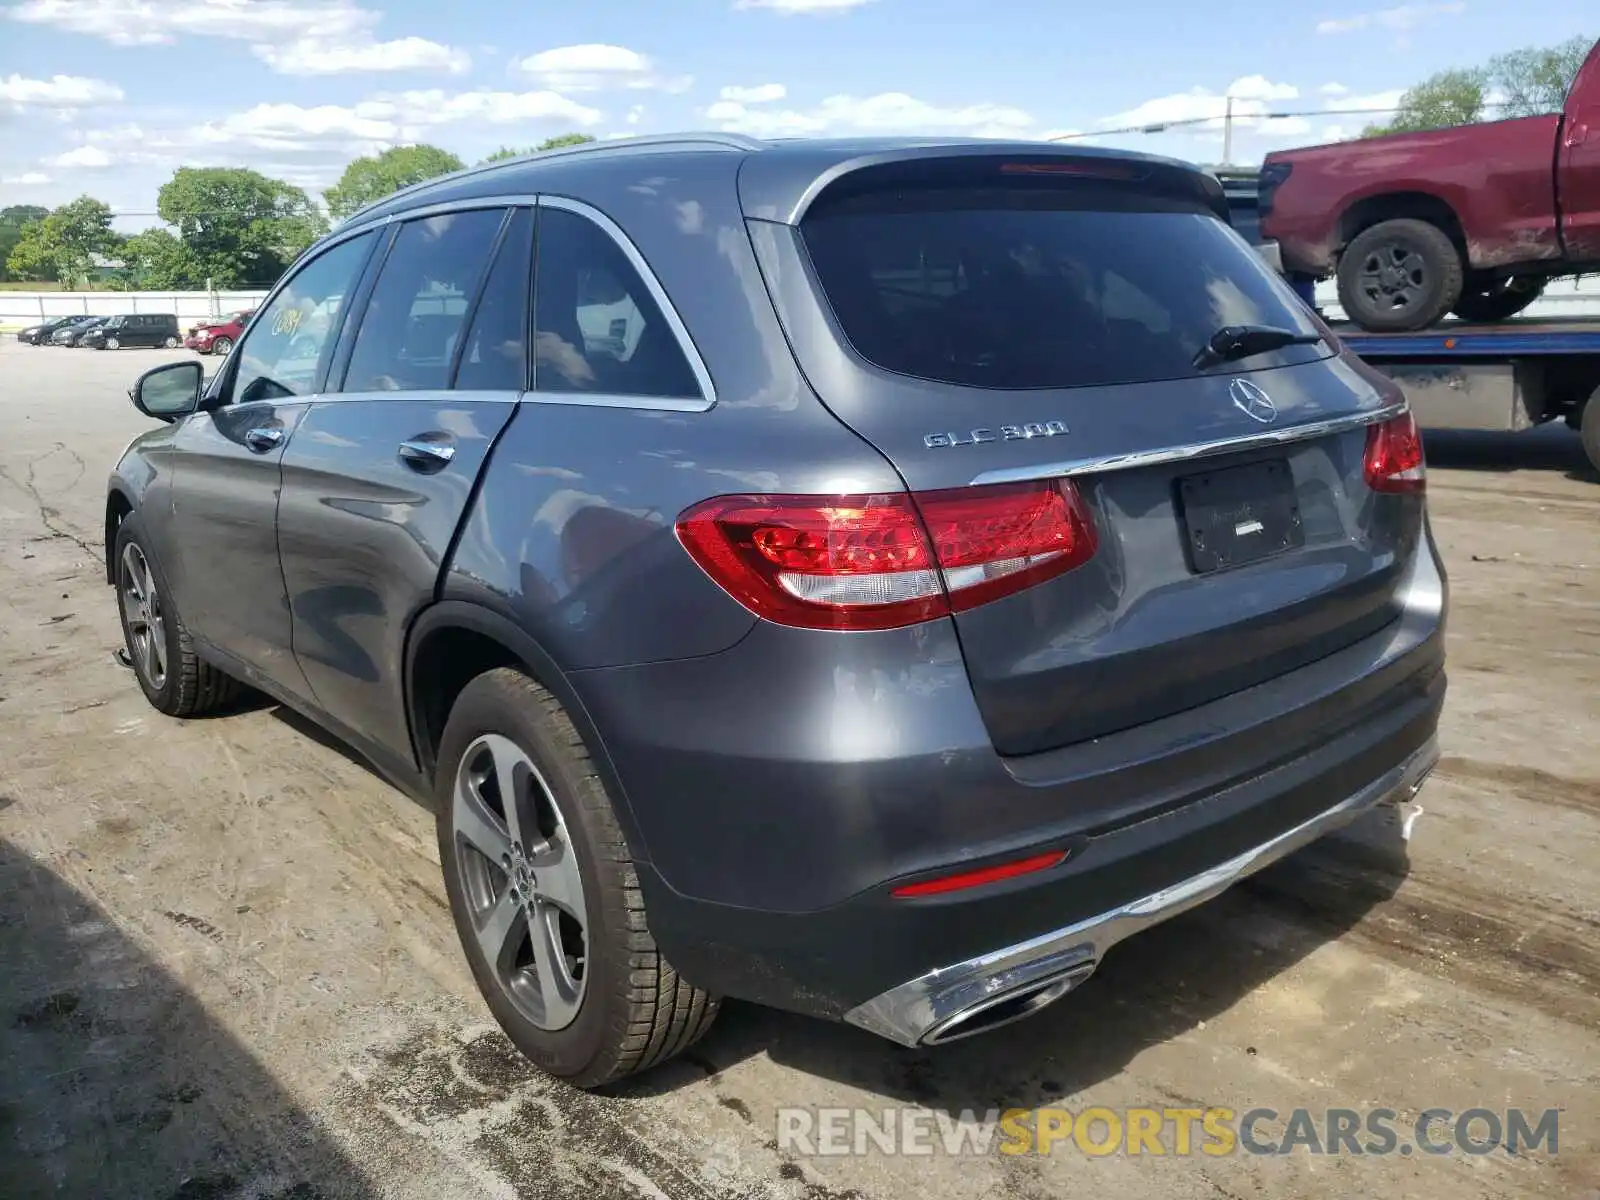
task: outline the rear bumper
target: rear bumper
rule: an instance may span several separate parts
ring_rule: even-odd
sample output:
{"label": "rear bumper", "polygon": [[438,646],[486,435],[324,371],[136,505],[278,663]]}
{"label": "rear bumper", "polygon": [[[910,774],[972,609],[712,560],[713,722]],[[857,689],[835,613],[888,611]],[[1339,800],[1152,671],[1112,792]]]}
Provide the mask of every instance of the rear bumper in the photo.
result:
{"label": "rear bumper", "polygon": [[1013,1003],[1021,1016],[1064,994],[1087,978],[1112,946],[1132,935],[1216,897],[1237,882],[1352,821],[1379,804],[1400,802],[1415,795],[1439,759],[1438,743],[1432,738],[1405,761],[1336,805],[1223,862],[1152,893],[1041,936],[936,968],[897,986],[848,1011],[843,1020],[907,1046],[946,1041],[994,1027],[983,1015]]}
{"label": "rear bumper", "polygon": [[[1446,687],[1443,641],[1447,586],[1430,539],[1423,538],[1397,597],[1398,619],[1366,639],[1292,672],[1172,716],[1054,751],[1005,760],[996,754],[972,699],[958,647],[942,625],[847,637],[759,625],[735,648],[699,659],[575,673],[570,677],[604,743],[631,817],[636,865],[656,941],[683,977],[715,993],[866,1026],[897,1040],[926,1040],[977,986],[986,998],[1094,964],[1105,948],[1143,926],[1179,911],[1418,780],[1430,764]],[[893,897],[898,884],[1065,849],[1069,856],[1056,867],[974,889],[914,899]]]}

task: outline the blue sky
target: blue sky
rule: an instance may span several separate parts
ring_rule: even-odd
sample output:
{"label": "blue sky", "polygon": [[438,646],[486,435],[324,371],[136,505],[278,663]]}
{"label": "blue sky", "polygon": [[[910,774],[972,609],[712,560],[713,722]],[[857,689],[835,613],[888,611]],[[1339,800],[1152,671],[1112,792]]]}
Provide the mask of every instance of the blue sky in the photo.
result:
{"label": "blue sky", "polygon": [[[774,135],[905,132],[1034,137],[1217,114],[1229,93],[1240,116],[1234,159],[1249,163],[1271,148],[1349,136],[1372,118],[1336,110],[1392,105],[1400,90],[1439,68],[1477,63],[1502,50],[1600,32],[1597,0],[1279,0],[1127,0],[1123,3],[1038,0],[615,0],[595,5],[475,0],[0,0],[0,204],[56,204],[86,192],[110,202],[126,230],[151,225],[157,188],[178,165],[249,165],[319,192],[357,155],[420,140],[448,147],[470,163],[502,144],[524,144],[574,129],[605,137],[708,127]],[[1220,158],[1221,130],[1205,125],[1163,134],[1102,135],[1096,140],[1209,162]],[[1316,116],[1262,123],[1253,113],[1317,109]]]}

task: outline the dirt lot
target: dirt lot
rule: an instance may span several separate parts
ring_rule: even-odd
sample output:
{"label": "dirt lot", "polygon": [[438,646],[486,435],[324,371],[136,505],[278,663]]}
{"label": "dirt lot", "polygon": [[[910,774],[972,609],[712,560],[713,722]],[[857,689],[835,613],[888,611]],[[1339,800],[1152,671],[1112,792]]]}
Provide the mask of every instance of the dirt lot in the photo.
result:
{"label": "dirt lot", "polygon": [[[686,1058],[612,1098],[577,1095],[526,1070],[493,1029],[461,962],[444,905],[429,817],[295,717],[272,708],[181,724],[155,715],[111,654],[120,633],[99,560],[104,478],[122,446],[146,424],[122,395],[136,373],[168,355],[38,349],[0,344],[0,549],[7,562],[0,612],[0,1195],[214,1200],[333,1197],[765,1197],[819,1200],[976,1196],[1283,1197],[1593,1196],[1600,1187],[1600,490],[1567,432],[1430,439],[1432,516],[1452,574],[1451,676],[1442,767],[1423,794],[1408,859],[1378,849],[1393,828],[1370,827],[1316,848],[1201,910],[1119,947],[1084,991],[1031,1022],[933,1054],[903,1051],[848,1029],[730,1004],[718,1029]],[[1559,1154],[1089,1157],[1067,1143],[1044,1155],[806,1157],[775,1142],[777,1106],[909,1106],[936,1111],[1057,1105],[1396,1109],[1402,1130],[1425,1108],[1560,1109]]]}

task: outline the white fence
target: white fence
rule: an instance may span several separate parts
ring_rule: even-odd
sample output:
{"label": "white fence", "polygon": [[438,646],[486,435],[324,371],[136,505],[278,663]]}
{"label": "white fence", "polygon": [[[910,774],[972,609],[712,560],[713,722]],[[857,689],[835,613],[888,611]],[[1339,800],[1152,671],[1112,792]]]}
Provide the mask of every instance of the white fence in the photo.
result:
{"label": "white fence", "polygon": [[264,290],[242,291],[115,292],[103,291],[57,292],[0,291],[0,324],[17,325],[67,315],[111,316],[123,313],[176,313],[180,322],[218,316],[254,306],[267,294]]}

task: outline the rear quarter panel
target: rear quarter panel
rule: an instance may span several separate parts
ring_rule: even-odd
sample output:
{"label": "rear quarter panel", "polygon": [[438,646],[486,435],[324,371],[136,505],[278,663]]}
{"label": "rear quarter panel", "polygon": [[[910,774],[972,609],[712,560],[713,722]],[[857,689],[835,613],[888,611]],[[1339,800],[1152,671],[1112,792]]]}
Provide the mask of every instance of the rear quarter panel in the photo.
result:
{"label": "rear quarter panel", "polygon": [[1465,238],[1469,262],[1480,270],[1561,257],[1554,191],[1554,150],[1562,117],[1555,114],[1350,142],[1270,154],[1265,164],[1290,163],[1294,170],[1275,193],[1272,212],[1263,224],[1263,234],[1279,242],[1288,266],[1327,275],[1344,243],[1370,221],[1349,222],[1350,212],[1365,201],[1391,195],[1425,195],[1445,202],[1456,215]]}
{"label": "rear quarter panel", "polygon": [[602,211],[631,237],[688,329],[715,385],[715,405],[706,412],[597,407],[526,396],[496,447],[460,537],[440,598],[485,606],[521,626],[565,672],[715,654],[739,642],[754,627],[756,617],[710,581],[679,544],[673,527],[680,513],[699,501],[723,494],[898,491],[904,484],[882,456],[823,409],[796,366],[755,262],[735,191],[741,154],[713,152],[572,163],[550,171],[546,193],[572,196]]}

